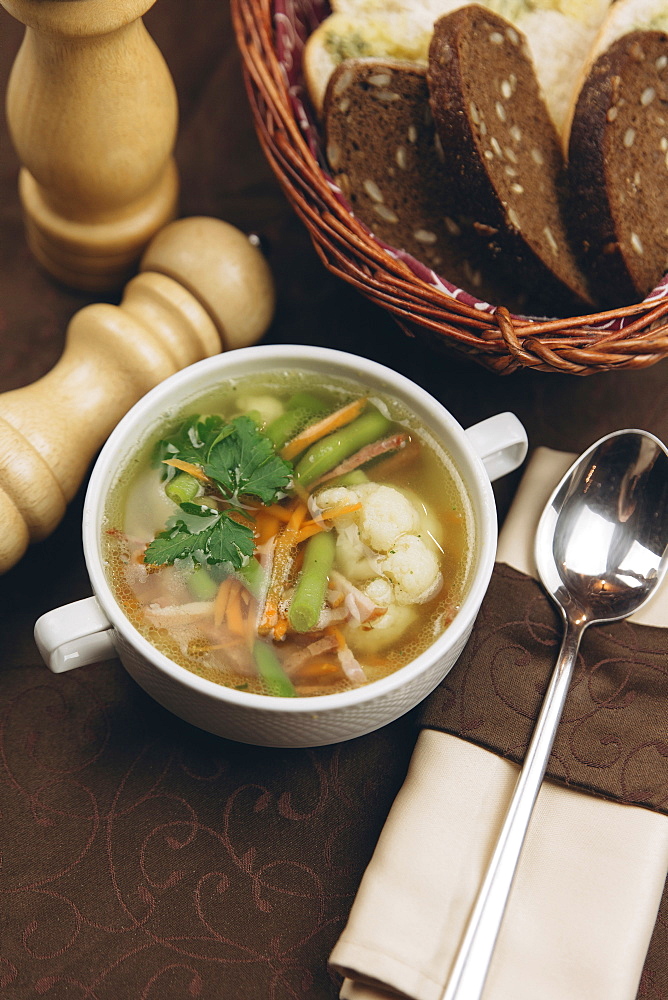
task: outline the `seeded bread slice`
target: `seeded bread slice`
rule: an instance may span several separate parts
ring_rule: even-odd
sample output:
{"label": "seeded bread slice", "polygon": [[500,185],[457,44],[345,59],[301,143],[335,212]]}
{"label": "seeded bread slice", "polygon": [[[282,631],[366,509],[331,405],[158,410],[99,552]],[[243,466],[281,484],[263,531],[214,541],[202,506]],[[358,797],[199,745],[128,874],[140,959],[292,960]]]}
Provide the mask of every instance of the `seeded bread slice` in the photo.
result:
{"label": "seeded bread slice", "polygon": [[[627,22],[630,29],[614,38],[593,61],[574,109],[569,141],[569,178],[580,210],[572,225],[593,287],[605,307],[614,307],[641,300],[655,287],[668,268],[668,35],[665,30],[634,30],[634,24],[642,23],[642,17]],[[662,17],[668,30],[668,11]],[[657,23],[657,18],[648,18],[646,23]]]}
{"label": "seeded bread slice", "polygon": [[347,60],[336,69],[329,82],[324,101],[324,126],[327,157],[332,174],[354,213],[381,241],[418,259],[454,285],[486,301],[518,310],[522,304],[511,288],[481,272],[471,245],[449,213],[451,205],[442,165],[443,155],[429,108],[426,71],[411,64],[376,59]]}
{"label": "seeded bread slice", "polygon": [[458,206],[454,219],[463,231],[475,231],[485,252],[509,281],[520,279],[541,313],[564,315],[590,310],[593,304],[585,278],[577,263],[568,235],[564,161],[556,130],[543,101],[524,36],[506,20],[473,3],[437,20],[429,52],[428,82],[431,106],[445,156],[445,172]]}
{"label": "seeded bread slice", "polygon": [[[433,25],[438,18],[465,5],[464,0],[331,0],[332,13],[308,37],[303,56],[305,81],[314,108],[320,115],[327,82],[335,67],[346,58],[378,57],[411,62],[426,66]],[[559,133],[573,94],[575,77],[585,60],[612,0],[481,0],[481,5],[504,17],[526,36],[538,79],[544,93],[547,107]]]}

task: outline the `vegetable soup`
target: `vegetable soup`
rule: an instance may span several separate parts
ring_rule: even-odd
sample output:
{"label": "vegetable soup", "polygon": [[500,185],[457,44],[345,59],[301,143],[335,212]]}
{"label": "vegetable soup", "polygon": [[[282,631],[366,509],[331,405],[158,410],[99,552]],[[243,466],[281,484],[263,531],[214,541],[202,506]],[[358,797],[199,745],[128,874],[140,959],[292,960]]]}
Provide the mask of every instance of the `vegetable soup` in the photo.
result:
{"label": "vegetable soup", "polygon": [[139,633],[175,662],[215,682],[251,693],[295,697],[329,694],[368,684],[403,666],[425,650],[453,619],[465,593],[472,570],[475,528],[470,501],[451,459],[402,404],[343,379],[326,380],[296,370],[226,381],[222,387],[166,416],[160,431],[138,447],[110,493],[103,526],[103,558],[115,598]]}

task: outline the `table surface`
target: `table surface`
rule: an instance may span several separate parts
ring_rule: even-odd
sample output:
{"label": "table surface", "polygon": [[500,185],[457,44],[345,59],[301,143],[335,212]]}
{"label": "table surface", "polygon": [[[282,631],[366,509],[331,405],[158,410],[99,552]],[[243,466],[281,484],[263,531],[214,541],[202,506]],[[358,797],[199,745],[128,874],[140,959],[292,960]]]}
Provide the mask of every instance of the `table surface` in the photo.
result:
{"label": "table surface", "polygon": [[[8,999],[37,995],[158,997],[335,998],[340,984],[325,968],[395,793],[401,785],[416,735],[412,714],[375,734],[339,746],[301,751],[280,751],[240,746],[196,731],[154,705],[113,660],[54,678],[43,666],[33,641],[33,623],[44,611],[90,594],[79,535],[83,486],[55,533],[0,579],[0,809],[5,818],[0,875],[3,916],[10,915],[0,954],[0,982]],[[465,427],[498,411],[513,410],[527,427],[531,449],[541,445],[579,452],[602,434],[627,426],[643,427],[668,440],[668,361],[644,370],[613,372],[584,377],[524,372],[501,378],[464,359],[442,355],[405,336],[388,315],[325,271],[265,161],[254,133],[226,2],[160,0],[144,20],[167,60],[180,98],[180,126],[176,154],[182,181],[181,215],[213,215],[260,235],[277,283],[278,313],[263,342],[319,344],[364,354],[408,375],[442,401]],[[37,267],[26,246],[16,188],[18,162],[2,118],[0,130],[0,392],[30,383],[52,368],[62,350],[67,322],[78,309],[96,298],[61,288]],[[0,8],[0,81],[3,90],[24,29]],[[494,485],[502,521],[520,473]]]}

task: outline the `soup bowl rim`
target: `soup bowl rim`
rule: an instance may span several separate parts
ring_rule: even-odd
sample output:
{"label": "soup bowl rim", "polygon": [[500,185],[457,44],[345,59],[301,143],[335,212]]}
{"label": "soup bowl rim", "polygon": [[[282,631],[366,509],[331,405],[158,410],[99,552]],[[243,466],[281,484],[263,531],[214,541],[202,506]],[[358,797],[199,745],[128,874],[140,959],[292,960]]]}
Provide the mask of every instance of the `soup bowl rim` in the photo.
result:
{"label": "soup bowl rim", "polygon": [[[457,420],[436,398],[405,376],[376,361],[336,349],[289,344],[283,345],[257,345],[206,358],[171,375],[143,396],[118,423],[103,446],[91,474],[85,498],[82,530],[85,560],[93,591],[110,624],[142,657],[179,684],[211,699],[242,707],[254,706],[270,713],[319,714],[359,705],[378,699],[407,685],[441,658],[445,658],[469,632],[490,581],[496,551],[497,531],[496,507],[490,480],[482,461]],[[337,369],[332,376],[363,383],[369,376],[387,384],[387,395],[395,394],[406,407],[430,413],[429,430],[449,455],[452,441],[442,441],[435,424],[445,426],[470,465],[462,471],[460,458],[451,458],[467,490],[471,495],[472,477],[478,492],[477,501],[470,495],[474,510],[475,560],[465,594],[453,620],[420,655],[384,677],[347,691],[296,698],[288,698],[237,690],[201,676],[170,659],[139,632],[120,607],[107,579],[101,547],[103,518],[108,493],[127,463],[127,442],[130,435],[144,441],[165,417],[166,406],[176,411],[211,387],[204,386],[189,392],[183,391],[201,379],[206,382],[220,370],[240,368],[262,362],[308,369],[309,362],[330,363]],[[260,367],[237,373],[227,372],[230,378],[259,373]]]}

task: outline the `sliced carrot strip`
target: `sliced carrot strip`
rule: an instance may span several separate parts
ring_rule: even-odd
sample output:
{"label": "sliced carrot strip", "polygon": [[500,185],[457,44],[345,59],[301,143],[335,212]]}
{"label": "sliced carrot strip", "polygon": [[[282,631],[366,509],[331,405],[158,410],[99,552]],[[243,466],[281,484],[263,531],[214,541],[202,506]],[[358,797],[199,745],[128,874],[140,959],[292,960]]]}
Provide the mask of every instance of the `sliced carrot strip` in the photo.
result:
{"label": "sliced carrot strip", "polygon": [[259,622],[258,631],[261,635],[266,635],[273,631],[278,622],[278,617],[280,601],[293,564],[299,529],[308,512],[306,505],[298,502],[292,511],[290,519],[277,536],[271,571],[271,576]]}
{"label": "sliced carrot strip", "polygon": [[304,546],[298,547],[296,552],[294,556],[293,566],[294,572],[299,572],[302,567],[304,559]]}
{"label": "sliced carrot strip", "polygon": [[329,634],[333,636],[336,640],[338,650],[345,648],[346,644],[345,639],[341,631],[334,625],[330,625],[324,630]]}
{"label": "sliced carrot strip", "polygon": [[279,641],[283,640],[287,632],[288,625],[288,621],[286,617],[280,616],[274,628],[273,633],[274,640]]}
{"label": "sliced carrot strip", "polygon": [[290,520],[293,510],[292,506],[286,506],[277,503],[266,506],[263,511],[277,519],[286,523]]}
{"label": "sliced carrot strip", "polygon": [[295,677],[295,683],[321,680],[326,683],[331,682],[336,676],[341,677],[341,669],[339,663],[332,660],[314,657],[300,668]]}
{"label": "sliced carrot strip", "polygon": [[[321,516],[321,521],[330,521],[347,514],[353,513],[362,508],[362,503],[355,503],[324,511]],[[324,530],[324,526],[318,521],[311,520],[303,523],[298,535],[297,539],[299,543],[303,542],[321,530]]]}
{"label": "sliced carrot strip", "polygon": [[227,606],[226,613],[226,620],[230,630],[234,635],[245,636],[246,632],[243,612],[241,604],[241,588],[235,580],[235,585],[230,596]]}
{"label": "sliced carrot strip", "polygon": [[219,650],[228,649],[242,644],[244,640],[240,637],[234,637],[224,642],[207,645],[201,652],[209,652]]}
{"label": "sliced carrot strip", "polygon": [[297,536],[297,543],[299,544],[321,531],[325,530],[323,525],[321,525],[315,522],[310,522],[301,528]]}
{"label": "sliced carrot strip", "polygon": [[195,478],[206,483],[210,482],[209,477],[204,473],[200,467],[191,463],[177,459],[170,459],[162,461],[163,463],[174,467],[191,475]]}
{"label": "sliced carrot strip", "polygon": [[319,525],[323,521],[333,520],[341,516],[352,513],[362,508],[362,502],[335,507],[323,511],[319,516],[317,520],[304,521],[302,525],[302,530],[309,528],[314,525]]}
{"label": "sliced carrot strip", "polygon": [[294,538],[306,517],[308,513],[308,509],[305,503],[297,503],[292,512],[289,520],[279,537],[278,544],[284,547],[288,547],[294,543]]}
{"label": "sliced carrot strip", "polygon": [[279,455],[286,460],[290,460],[306,448],[328,434],[346,425],[359,416],[367,403],[367,398],[361,398],[339,409],[306,428],[284,446]]}
{"label": "sliced carrot strip", "polygon": [[360,502],[343,506],[332,508],[323,512],[321,517],[325,520],[329,521],[348,514],[353,513],[362,508],[363,504]]}
{"label": "sliced carrot strip", "polygon": [[277,533],[280,523],[279,519],[273,516],[262,513],[257,515],[255,519],[255,542],[256,546],[263,545]]}
{"label": "sliced carrot strip", "polygon": [[213,610],[215,627],[219,627],[222,623],[225,617],[226,609],[230,594],[233,578],[229,577],[222,581],[218,589],[215,597]]}

